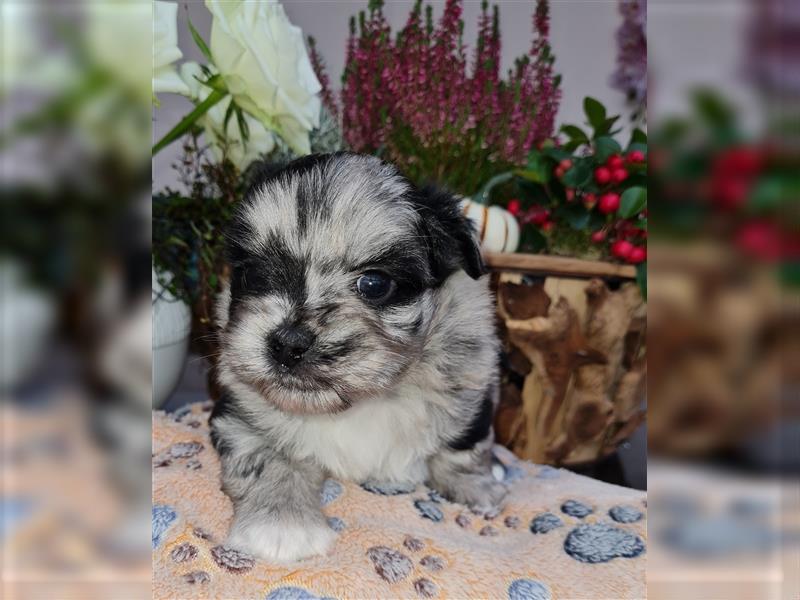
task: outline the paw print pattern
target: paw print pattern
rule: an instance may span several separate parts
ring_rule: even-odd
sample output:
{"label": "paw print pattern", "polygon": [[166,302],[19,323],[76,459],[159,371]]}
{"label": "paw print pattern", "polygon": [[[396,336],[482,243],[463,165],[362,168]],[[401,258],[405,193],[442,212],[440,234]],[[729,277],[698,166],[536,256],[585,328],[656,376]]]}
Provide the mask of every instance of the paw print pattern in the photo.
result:
{"label": "paw print pattern", "polygon": [[332,479],[326,479],[323,485],[321,496],[321,505],[326,506],[338,498],[343,493],[343,487],[339,482]]}
{"label": "paw print pattern", "polygon": [[438,507],[436,503],[426,500],[414,500],[414,505],[417,509],[423,518],[429,519],[435,522],[441,522],[444,517],[442,510]]}
{"label": "paw print pattern", "polygon": [[424,543],[417,538],[410,536],[406,536],[403,542],[404,547],[413,552],[421,551],[424,547]]}
{"label": "paw print pattern", "polygon": [[157,505],[152,507],[152,548],[155,549],[160,545],[164,534],[170,527],[177,517],[175,510],[168,506],[162,505]]}
{"label": "paw print pattern", "polygon": [[396,583],[406,578],[414,566],[410,558],[403,554],[385,546],[374,546],[367,551],[367,555],[375,568],[375,571],[381,578],[390,583]]}
{"label": "paw print pattern", "polygon": [[545,534],[555,529],[563,526],[563,521],[553,513],[547,512],[536,516],[530,523],[530,531],[535,534]]}
{"label": "paw print pattern", "polygon": [[627,505],[619,505],[612,507],[609,511],[609,515],[615,522],[627,524],[637,522],[643,518],[643,513],[634,507]]}
{"label": "paw print pattern", "polygon": [[471,520],[469,516],[465,514],[461,513],[455,519],[456,524],[463,528],[468,528],[471,524]]}
{"label": "paw print pattern", "polygon": [[508,528],[514,529],[518,528],[521,523],[520,518],[516,516],[509,516],[504,519],[504,525]]}
{"label": "paw print pattern", "polygon": [[598,563],[607,562],[618,557],[633,558],[638,556],[644,552],[644,543],[637,535],[604,523],[583,524],[570,531],[564,543],[564,548],[568,555],[581,562],[590,563]]}
{"label": "paw print pattern", "polygon": [[568,500],[562,504],[561,509],[563,513],[576,518],[584,518],[594,512],[592,508],[576,500]]}
{"label": "paw print pattern", "polygon": [[541,582],[530,579],[521,578],[513,581],[508,588],[508,600],[551,600],[552,596],[548,586]]}
{"label": "paw print pattern", "polygon": [[174,562],[179,563],[185,562],[195,559],[198,553],[198,549],[194,545],[187,543],[182,543],[176,547],[171,551],[170,556]]}
{"label": "paw print pattern", "polygon": [[426,578],[419,578],[414,583],[414,588],[420,598],[435,598],[438,594],[438,586],[430,580]]}
{"label": "paw print pattern", "polygon": [[361,487],[365,490],[374,494],[389,496],[405,494],[409,494],[415,490],[416,486],[409,484],[385,482],[377,482],[369,481],[361,484]]}
{"label": "paw print pattern", "polygon": [[435,572],[443,570],[445,566],[444,560],[437,556],[431,555],[427,555],[420,560],[420,565],[430,571]]}
{"label": "paw print pattern", "polygon": [[254,558],[250,555],[226,546],[219,545],[211,548],[211,555],[217,565],[233,573],[240,573],[248,571],[254,567]]}
{"label": "paw print pattern", "polygon": [[323,598],[305,589],[294,586],[284,586],[275,589],[268,594],[265,600],[335,600],[332,598]]}
{"label": "paw print pattern", "polygon": [[330,528],[337,532],[340,532],[346,528],[346,526],[343,520],[337,517],[331,517],[326,520]]}
{"label": "paw print pattern", "polygon": [[480,536],[489,537],[495,537],[499,535],[499,531],[495,528],[487,525],[480,530],[479,533]]}
{"label": "paw print pattern", "polygon": [[210,575],[205,571],[193,571],[183,575],[183,578],[186,583],[193,584],[199,584],[206,583],[210,581]]}

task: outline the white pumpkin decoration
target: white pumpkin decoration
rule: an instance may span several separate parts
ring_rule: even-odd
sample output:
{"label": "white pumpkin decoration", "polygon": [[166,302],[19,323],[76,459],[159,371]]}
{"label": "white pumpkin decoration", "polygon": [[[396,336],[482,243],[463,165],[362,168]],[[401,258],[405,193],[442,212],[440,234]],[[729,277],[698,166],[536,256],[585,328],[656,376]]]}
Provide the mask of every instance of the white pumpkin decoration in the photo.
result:
{"label": "white pumpkin decoration", "polygon": [[505,209],[498,206],[487,206],[465,198],[462,202],[463,213],[474,222],[476,227],[483,250],[490,252],[514,252],[518,248],[520,236],[520,228],[517,219]]}

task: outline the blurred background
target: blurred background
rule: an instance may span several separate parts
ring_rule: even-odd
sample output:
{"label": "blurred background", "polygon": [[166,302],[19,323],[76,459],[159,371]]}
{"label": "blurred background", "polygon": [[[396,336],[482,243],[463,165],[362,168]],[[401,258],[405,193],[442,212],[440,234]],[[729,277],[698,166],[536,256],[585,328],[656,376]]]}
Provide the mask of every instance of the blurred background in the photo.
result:
{"label": "blurred background", "polygon": [[[142,598],[150,596],[150,497],[151,325],[150,192],[178,182],[172,167],[181,149],[167,148],[150,164],[150,147],[192,104],[176,96],[164,96],[152,123],[152,6],[150,2],[46,2],[2,0],[2,86],[0,90],[0,383],[2,387],[2,558],[3,598]],[[648,323],[648,423],[620,454],[627,484],[645,487],[644,440],[649,435],[647,482],[649,493],[648,596],[652,598],[799,598],[800,532],[800,407],[798,403],[798,243],[800,47],[800,6],[790,0],[708,0],[702,3],[650,0],[647,15],[649,86],[647,120],[651,155]],[[564,77],[557,124],[581,122],[583,96],[594,95],[614,114],[632,111],[625,94],[611,84],[622,17],[617,0],[552,2],[550,41]],[[343,64],[348,19],[364,2],[285,2],[288,18],[316,38],[335,85]],[[531,3],[501,2],[504,67],[529,44]],[[186,58],[201,59],[187,27],[188,17],[205,37],[211,23],[202,2],[179,3],[178,43]],[[170,401],[174,407],[205,397],[203,361],[191,358]],[[392,1],[384,9],[393,26],[401,25],[410,3]],[[472,40],[480,3],[465,3],[466,38]]]}

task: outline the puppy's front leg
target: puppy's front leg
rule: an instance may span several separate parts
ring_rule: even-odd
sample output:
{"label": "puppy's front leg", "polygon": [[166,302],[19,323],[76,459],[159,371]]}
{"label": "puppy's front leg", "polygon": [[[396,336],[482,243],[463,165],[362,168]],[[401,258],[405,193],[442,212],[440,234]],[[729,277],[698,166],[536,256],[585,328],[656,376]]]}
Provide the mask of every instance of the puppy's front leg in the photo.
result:
{"label": "puppy's front leg", "polygon": [[491,438],[473,448],[460,450],[450,448],[444,449],[428,460],[429,475],[429,485],[452,501],[466,505],[475,512],[481,514],[491,514],[499,512],[507,492],[506,486],[495,479],[491,471]]}
{"label": "puppy's front leg", "polygon": [[289,562],[316,555],[325,554],[335,539],[335,533],[329,526],[319,506],[324,474],[320,468],[308,462],[293,461],[280,453],[262,444],[255,448],[238,438],[238,447],[230,445],[222,455],[223,475],[223,489],[231,498],[234,504],[234,518],[228,540],[230,546],[271,561]]}

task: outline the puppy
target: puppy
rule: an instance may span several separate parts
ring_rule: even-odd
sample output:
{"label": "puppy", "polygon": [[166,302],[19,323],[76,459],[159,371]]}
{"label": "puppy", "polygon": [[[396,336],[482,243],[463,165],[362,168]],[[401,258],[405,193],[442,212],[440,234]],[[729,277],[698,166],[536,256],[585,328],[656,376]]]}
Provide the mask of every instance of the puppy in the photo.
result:
{"label": "puppy", "polygon": [[228,241],[229,279],[216,310],[221,327],[218,378],[222,393],[211,416],[212,440],[221,458],[223,489],[233,501],[234,517],[228,544],[267,560],[285,562],[327,552],[335,537],[320,509],[321,488],[326,477],[410,487],[425,482],[449,499],[483,513],[498,509],[507,489],[491,475],[492,420],[497,384],[498,343],[494,329],[494,310],[475,236],[455,197],[433,189],[417,189],[392,166],[375,157],[340,153],[308,156],[257,182],[235,214]]}

